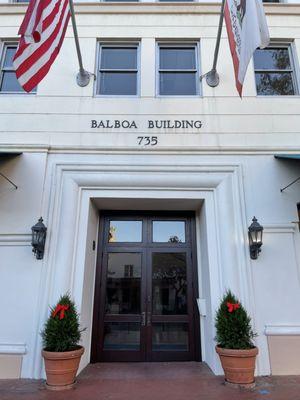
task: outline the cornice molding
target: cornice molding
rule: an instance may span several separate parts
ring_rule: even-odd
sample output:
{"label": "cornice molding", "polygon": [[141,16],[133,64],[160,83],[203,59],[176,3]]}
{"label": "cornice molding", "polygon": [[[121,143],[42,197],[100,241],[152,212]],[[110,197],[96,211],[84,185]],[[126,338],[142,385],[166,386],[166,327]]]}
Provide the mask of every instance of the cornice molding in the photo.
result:
{"label": "cornice molding", "polygon": [[8,354],[21,355],[26,354],[27,351],[25,343],[16,343],[18,344],[12,343],[0,343],[0,354]]}
{"label": "cornice molding", "polygon": [[[219,14],[220,12],[221,3],[202,2],[198,3],[193,2],[189,3],[184,2],[180,3],[171,3],[145,2],[133,3],[131,2],[125,3],[93,2],[76,3],[75,8],[76,14],[160,14]],[[264,5],[265,11],[267,15],[300,15],[300,4],[285,4],[287,3],[273,4],[269,3]],[[21,3],[0,3],[0,15],[11,14],[21,14],[25,13],[27,6]]]}

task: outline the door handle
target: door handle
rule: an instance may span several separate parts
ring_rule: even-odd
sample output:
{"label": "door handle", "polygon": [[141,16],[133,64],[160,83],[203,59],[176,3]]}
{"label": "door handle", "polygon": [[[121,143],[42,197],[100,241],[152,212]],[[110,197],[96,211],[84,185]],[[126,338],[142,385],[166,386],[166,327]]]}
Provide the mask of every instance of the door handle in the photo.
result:
{"label": "door handle", "polygon": [[142,312],[141,315],[141,325],[144,326],[146,325],[146,312]]}

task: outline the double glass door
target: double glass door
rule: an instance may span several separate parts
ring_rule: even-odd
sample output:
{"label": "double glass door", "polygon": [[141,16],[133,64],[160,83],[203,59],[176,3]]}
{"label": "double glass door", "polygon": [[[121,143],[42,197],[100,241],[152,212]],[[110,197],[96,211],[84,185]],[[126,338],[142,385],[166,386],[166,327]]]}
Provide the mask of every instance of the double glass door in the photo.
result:
{"label": "double glass door", "polygon": [[198,329],[199,325],[196,303],[197,278],[193,266],[192,250],[193,236],[193,215],[158,215],[149,213],[141,214],[107,214],[101,218],[100,232],[103,242],[98,259],[96,283],[93,334],[92,361],[159,361],[192,360],[198,359],[199,349]]}

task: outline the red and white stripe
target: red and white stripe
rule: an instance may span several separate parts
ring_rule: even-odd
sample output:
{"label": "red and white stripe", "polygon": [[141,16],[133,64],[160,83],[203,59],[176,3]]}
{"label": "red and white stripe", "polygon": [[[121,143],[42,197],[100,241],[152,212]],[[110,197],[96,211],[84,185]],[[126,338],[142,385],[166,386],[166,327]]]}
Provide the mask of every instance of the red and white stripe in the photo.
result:
{"label": "red and white stripe", "polygon": [[45,77],[58,54],[62,44],[70,17],[69,0],[31,0],[19,31],[21,36],[18,48],[14,57],[13,63],[18,81],[25,91],[30,92]]}

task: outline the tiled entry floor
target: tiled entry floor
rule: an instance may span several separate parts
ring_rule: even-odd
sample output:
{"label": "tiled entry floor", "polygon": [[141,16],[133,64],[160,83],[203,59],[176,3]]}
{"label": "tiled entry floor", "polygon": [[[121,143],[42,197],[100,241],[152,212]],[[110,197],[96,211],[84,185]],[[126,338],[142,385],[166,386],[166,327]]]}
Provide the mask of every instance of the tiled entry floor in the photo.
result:
{"label": "tiled entry floor", "polygon": [[192,400],[300,400],[300,376],[272,377],[257,378],[257,387],[250,391],[241,390],[223,385],[223,378],[214,376],[205,364],[193,362],[164,363],[104,363],[90,365],[78,376],[78,384],[72,390],[61,392],[54,392],[46,390],[42,381],[32,380],[0,380],[0,400],[34,400],[39,399],[54,400]]}

